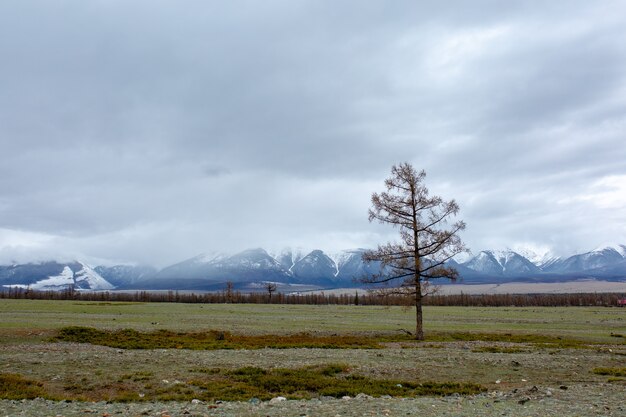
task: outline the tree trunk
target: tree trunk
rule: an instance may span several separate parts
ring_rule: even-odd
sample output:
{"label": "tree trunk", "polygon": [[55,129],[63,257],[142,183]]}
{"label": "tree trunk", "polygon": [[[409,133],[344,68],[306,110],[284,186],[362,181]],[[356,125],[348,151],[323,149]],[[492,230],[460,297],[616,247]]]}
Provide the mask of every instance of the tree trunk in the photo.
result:
{"label": "tree trunk", "polygon": [[422,301],[422,297],[420,281],[418,280],[415,285],[416,289],[415,299],[416,313],[416,327],[415,340],[424,340],[423,323]]}

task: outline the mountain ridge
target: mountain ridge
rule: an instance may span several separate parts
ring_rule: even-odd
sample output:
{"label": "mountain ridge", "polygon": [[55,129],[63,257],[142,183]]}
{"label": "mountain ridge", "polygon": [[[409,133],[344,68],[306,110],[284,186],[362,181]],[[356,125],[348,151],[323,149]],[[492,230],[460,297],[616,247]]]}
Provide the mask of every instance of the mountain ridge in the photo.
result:
{"label": "mountain ridge", "polygon": [[9,266],[0,266],[0,288],[19,288],[46,291],[58,291],[70,289],[81,290],[111,290],[117,287],[105,279],[93,268],[83,262],[77,261],[66,263],[61,263],[53,261],[28,264],[13,264]]}
{"label": "mountain ridge", "polygon": [[[123,265],[91,267],[84,263],[76,261],[67,263],[54,262],[0,266],[0,288],[16,287],[23,288],[59,290],[70,287],[80,290],[102,290],[121,289],[134,290],[218,290],[224,288],[226,282],[231,282],[239,289],[259,288],[259,283],[275,282],[287,285],[306,285],[321,288],[358,287],[360,279],[380,272],[380,263],[363,263],[362,256],[365,249],[359,248],[330,253],[317,249],[308,252],[300,248],[286,248],[280,251],[271,253],[262,248],[252,248],[231,255],[217,252],[198,255],[158,270],[154,268],[143,266]],[[525,282],[551,282],[581,279],[626,280],[626,245],[617,244],[600,247],[590,251],[563,258],[557,257],[549,253],[539,254],[529,250],[483,250],[461,262],[453,260],[449,263],[459,271],[461,282],[469,284],[484,283]]]}

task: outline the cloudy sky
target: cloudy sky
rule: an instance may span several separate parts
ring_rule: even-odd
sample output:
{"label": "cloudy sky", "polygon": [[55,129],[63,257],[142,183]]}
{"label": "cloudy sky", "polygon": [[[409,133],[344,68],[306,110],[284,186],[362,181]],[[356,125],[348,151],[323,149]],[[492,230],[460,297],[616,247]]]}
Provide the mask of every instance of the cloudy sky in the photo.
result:
{"label": "cloudy sky", "polygon": [[247,1],[9,0],[0,2],[0,262],[79,257],[94,262],[136,262],[162,266],[206,251],[234,251],[252,247],[299,246],[329,250],[376,245],[394,237],[395,230],[366,221],[371,192],[380,191],[393,163],[407,161],[428,173],[426,183],[433,194],[456,199],[468,226],[462,237],[472,250],[525,246],[564,254],[591,249],[606,242],[626,242],[626,3],[622,1],[468,1]]}

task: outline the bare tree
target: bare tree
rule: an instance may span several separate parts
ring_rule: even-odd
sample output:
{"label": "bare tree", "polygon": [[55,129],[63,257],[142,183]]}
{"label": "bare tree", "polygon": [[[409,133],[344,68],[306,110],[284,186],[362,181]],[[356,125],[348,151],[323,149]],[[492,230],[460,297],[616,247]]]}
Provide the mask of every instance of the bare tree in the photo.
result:
{"label": "bare tree", "polygon": [[265,284],[265,288],[268,293],[269,302],[271,302],[272,296],[273,293],[277,290],[277,286],[276,283],[272,282],[266,282]]}
{"label": "bare tree", "polygon": [[424,340],[422,306],[423,298],[427,295],[431,279],[446,279],[455,280],[459,273],[447,263],[456,255],[466,251],[458,233],[466,227],[462,220],[451,224],[450,220],[458,214],[459,207],[454,200],[446,202],[437,196],[431,196],[423,182],[426,175],[424,171],[418,173],[408,162],[392,167],[391,175],[385,182],[386,192],[372,194],[372,206],[369,212],[369,220],[392,225],[398,228],[400,233],[400,242],[381,245],[375,250],[366,251],[363,256],[365,262],[377,261],[381,263],[380,273],[361,279],[363,283],[378,284],[385,284],[391,287],[388,292],[405,295],[411,299],[416,308],[416,326],[415,339]]}
{"label": "bare tree", "polygon": [[227,303],[231,303],[233,302],[234,294],[234,283],[230,280],[226,282],[226,286],[224,291],[224,295]]}

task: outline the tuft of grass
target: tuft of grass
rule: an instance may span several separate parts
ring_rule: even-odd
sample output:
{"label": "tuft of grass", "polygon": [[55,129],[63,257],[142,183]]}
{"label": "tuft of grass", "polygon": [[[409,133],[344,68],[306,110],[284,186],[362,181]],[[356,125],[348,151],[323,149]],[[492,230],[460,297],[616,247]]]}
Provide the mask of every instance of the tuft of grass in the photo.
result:
{"label": "tuft of grass", "polygon": [[527,352],[527,350],[516,347],[509,347],[489,346],[482,346],[471,350],[472,352],[479,353],[520,353]]}
{"label": "tuft of grass", "polygon": [[188,370],[188,372],[195,373],[203,373],[211,375],[214,374],[218,374],[222,372],[221,368],[213,367],[211,368],[193,368]]}
{"label": "tuft of grass", "polygon": [[12,374],[0,373],[0,399],[18,400],[25,399],[33,399],[38,397],[52,399],[54,399],[47,394],[41,382],[25,378],[18,374]]}
{"label": "tuft of grass", "polygon": [[288,335],[235,335],[229,332],[213,330],[205,332],[176,332],[165,330],[160,330],[153,332],[142,332],[132,329],[126,329],[114,331],[108,331],[87,327],[74,326],[61,328],[51,340],[100,345],[123,349],[180,349],[204,350],[227,349],[253,349],[272,348],[276,349],[297,348],[354,349],[377,349],[382,347],[377,341],[369,337],[345,335],[329,336],[314,336],[308,333],[303,333]]}
{"label": "tuft of grass", "polygon": [[[350,349],[380,349],[385,347],[385,343],[396,342],[402,343],[402,348],[421,347],[440,347],[435,342],[474,341],[531,344],[538,348],[561,349],[566,348],[587,349],[600,343],[565,337],[531,334],[495,333],[453,332],[428,334],[425,343],[414,340],[408,335],[372,335],[368,336],[344,335],[324,335],[316,336],[309,333],[303,333],[284,335],[245,335],[235,334],[225,331],[212,330],[204,332],[176,332],[168,330],[159,330],[151,332],[142,332],[132,329],[109,331],[88,327],[73,326],[61,328],[50,340],[93,344],[123,349],[180,349],[203,350],[230,349],[255,349],[272,348],[276,349],[299,348]],[[509,353],[521,352],[517,348],[501,349],[489,348],[484,352]]]}
{"label": "tuft of grass", "polygon": [[389,379],[375,379],[352,373],[348,364],[332,363],[325,365],[309,366],[301,368],[291,369],[286,368],[266,369],[255,367],[246,367],[235,369],[209,368],[195,370],[202,374],[191,381],[168,383],[164,381],[157,383],[142,383],[144,374],[127,374],[115,382],[91,385],[76,383],[68,383],[58,395],[52,397],[41,382],[26,379],[19,375],[11,374],[0,374],[0,399],[30,399],[38,397],[61,400],[129,402],[148,401],[189,401],[195,398],[207,401],[244,401],[253,398],[268,400],[279,395],[294,399],[307,399],[323,396],[341,397],[346,395],[353,396],[362,393],[376,397],[384,395],[399,397],[411,397],[423,395],[443,396],[455,393],[467,395],[483,392],[485,388],[477,384],[469,383],[443,383],[408,381]]}
{"label": "tuft of grass", "polygon": [[137,402],[145,401],[145,399],[140,396],[138,392],[127,390],[119,390],[115,396],[109,399],[109,401],[116,402],[124,403]]}
{"label": "tuft of grass", "polygon": [[426,341],[433,342],[470,341],[500,342],[532,344],[537,347],[552,348],[574,348],[585,349],[593,345],[601,344],[598,342],[591,342],[587,340],[537,334],[498,333],[466,332],[441,332],[439,333],[433,333],[427,336]]}
{"label": "tuft of grass", "polygon": [[247,367],[212,375],[206,379],[195,379],[189,383],[202,389],[200,396],[207,401],[220,399],[234,401],[248,399],[254,397],[265,400],[278,396],[294,399],[307,399],[319,396],[330,396],[338,398],[348,395],[353,396],[362,393],[373,396],[390,395],[398,397],[411,397],[421,395],[441,396],[456,393],[466,395],[479,393],[485,390],[481,385],[467,383],[439,383],[373,379],[360,375],[346,374],[350,368],[344,364],[331,364],[323,366],[312,366],[296,369],[281,368],[268,370],[255,367]]}
{"label": "tuft of grass", "polygon": [[424,344],[420,345],[420,348],[431,349],[441,349],[445,348],[445,346],[441,344]]}
{"label": "tuft of grass", "polygon": [[[192,386],[185,384],[181,383],[160,388],[151,393],[147,397],[152,401],[189,401],[197,397],[197,390]],[[145,399],[146,395],[142,398]]]}
{"label": "tuft of grass", "polygon": [[626,377],[626,367],[618,368],[616,367],[612,368],[608,368],[602,367],[600,368],[594,368],[592,372],[595,374],[602,375],[608,375],[616,377]]}
{"label": "tuft of grass", "polygon": [[135,372],[137,373],[130,374],[126,374],[122,375],[119,379],[119,383],[125,380],[130,380],[136,382],[143,381],[147,381],[151,380],[154,376],[152,372]]}

